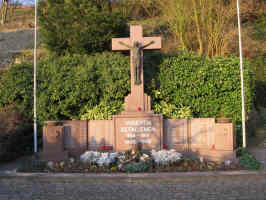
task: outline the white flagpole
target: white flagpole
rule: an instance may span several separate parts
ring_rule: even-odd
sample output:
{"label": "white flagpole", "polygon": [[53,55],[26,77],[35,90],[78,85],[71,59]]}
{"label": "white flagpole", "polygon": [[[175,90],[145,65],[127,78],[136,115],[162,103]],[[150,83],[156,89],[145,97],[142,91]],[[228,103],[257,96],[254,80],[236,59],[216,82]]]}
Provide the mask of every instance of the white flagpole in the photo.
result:
{"label": "white flagpole", "polygon": [[37,50],[37,6],[38,0],[35,0],[35,26],[34,43],[34,92],[33,90],[34,94],[34,151],[36,154],[37,150],[37,103],[36,99],[37,83]]}
{"label": "white flagpole", "polygon": [[243,62],[242,47],[241,30],[240,12],[239,0],[237,0],[237,8],[238,22],[239,40],[239,48],[240,60],[240,64],[241,82],[241,89],[242,107],[242,128],[243,144],[243,148],[246,148],[246,134],[245,117],[245,107],[244,90],[244,83],[243,66]]}

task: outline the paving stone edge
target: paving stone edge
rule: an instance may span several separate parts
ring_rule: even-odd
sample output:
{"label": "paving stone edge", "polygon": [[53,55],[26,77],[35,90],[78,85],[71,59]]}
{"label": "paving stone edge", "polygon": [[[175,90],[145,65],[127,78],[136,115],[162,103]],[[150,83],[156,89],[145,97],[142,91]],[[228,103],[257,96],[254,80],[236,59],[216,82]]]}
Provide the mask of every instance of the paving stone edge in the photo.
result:
{"label": "paving stone edge", "polygon": [[266,170],[252,171],[242,170],[240,171],[225,171],[205,172],[201,172],[167,173],[131,173],[133,174],[119,173],[112,174],[104,173],[96,173],[98,174],[88,173],[84,174],[80,173],[18,173],[10,171],[0,171],[0,179],[14,179],[19,178],[19,179],[23,178],[28,179],[39,179],[44,181],[50,179],[60,181],[64,180],[81,181],[124,181],[128,182],[135,181],[144,181],[146,182],[151,181],[155,181],[159,182],[164,181],[190,181],[200,180],[208,178],[236,178],[245,176],[249,177],[251,176],[266,179]]}

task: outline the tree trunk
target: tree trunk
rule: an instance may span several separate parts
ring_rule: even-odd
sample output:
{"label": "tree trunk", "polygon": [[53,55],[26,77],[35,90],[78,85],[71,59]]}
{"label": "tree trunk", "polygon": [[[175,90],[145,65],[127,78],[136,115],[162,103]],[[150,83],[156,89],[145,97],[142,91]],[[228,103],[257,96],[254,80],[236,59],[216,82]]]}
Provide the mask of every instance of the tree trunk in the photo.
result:
{"label": "tree trunk", "polygon": [[0,22],[2,25],[6,23],[7,14],[8,8],[8,0],[2,0],[1,16],[1,22]]}

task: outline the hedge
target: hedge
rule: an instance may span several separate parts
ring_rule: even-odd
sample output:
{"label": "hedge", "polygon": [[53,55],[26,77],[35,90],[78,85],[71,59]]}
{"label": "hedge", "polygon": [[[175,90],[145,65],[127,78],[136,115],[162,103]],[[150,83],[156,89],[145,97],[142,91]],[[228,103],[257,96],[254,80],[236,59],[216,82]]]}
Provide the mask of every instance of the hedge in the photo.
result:
{"label": "hedge", "polygon": [[[155,87],[153,91],[154,109],[163,103],[175,106],[177,110],[184,108],[190,108],[193,117],[226,117],[233,118],[234,121],[241,121],[241,86],[240,77],[239,58],[233,57],[223,58],[219,57],[212,60],[208,60],[204,57],[193,55],[180,54],[166,59],[164,61],[160,66],[160,71],[158,77],[158,87]],[[245,63],[244,67],[245,87],[245,106],[248,118],[254,98],[254,86],[253,75],[249,63]]]}
{"label": "hedge", "polygon": [[[38,117],[39,121],[50,120],[81,119],[108,119],[111,115],[119,113],[123,109],[124,97],[129,93],[130,85],[129,57],[124,56],[116,53],[102,53],[89,56],[87,55],[69,55],[62,57],[50,56],[39,63],[38,68],[38,96],[37,100],[38,106]],[[240,80],[239,59],[235,57],[223,58],[217,58],[213,60],[208,60],[203,57],[192,55],[181,54],[177,56],[166,56],[161,53],[148,54],[145,58],[145,92],[152,96],[152,106],[155,111],[163,114],[167,117],[172,117],[176,118],[185,117],[229,117],[234,119],[234,121],[240,121],[241,117],[241,89]],[[32,94],[33,82],[32,65],[26,64],[16,65],[2,75],[0,83],[0,106],[17,105],[28,116],[32,116],[33,99]],[[248,117],[254,97],[253,74],[250,69],[249,63],[245,63],[245,104]]]}

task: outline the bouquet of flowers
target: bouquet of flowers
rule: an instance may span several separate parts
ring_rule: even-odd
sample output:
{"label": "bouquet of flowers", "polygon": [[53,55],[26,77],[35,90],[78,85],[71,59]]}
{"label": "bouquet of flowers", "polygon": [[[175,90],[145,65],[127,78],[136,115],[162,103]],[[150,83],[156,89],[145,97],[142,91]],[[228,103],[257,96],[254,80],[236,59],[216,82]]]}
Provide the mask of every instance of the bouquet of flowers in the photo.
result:
{"label": "bouquet of flowers", "polygon": [[112,164],[113,163],[115,163],[119,154],[120,153],[114,152],[116,153],[105,152],[87,151],[85,153],[80,156],[80,161],[83,163],[92,164],[96,164],[101,167],[102,166],[108,166]]}
{"label": "bouquet of flowers", "polygon": [[152,159],[149,155],[134,149],[127,151],[120,154],[118,158],[118,168],[123,171],[128,172],[142,172],[146,171],[152,167]]}
{"label": "bouquet of flowers", "polygon": [[151,152],[151,156],[154,161],[157,165],[170,165],[179,162],[181,159],[182,161],[182,154],[173,149],[169,150],[164,149],[162,150],[157,151],[153,150]]}

